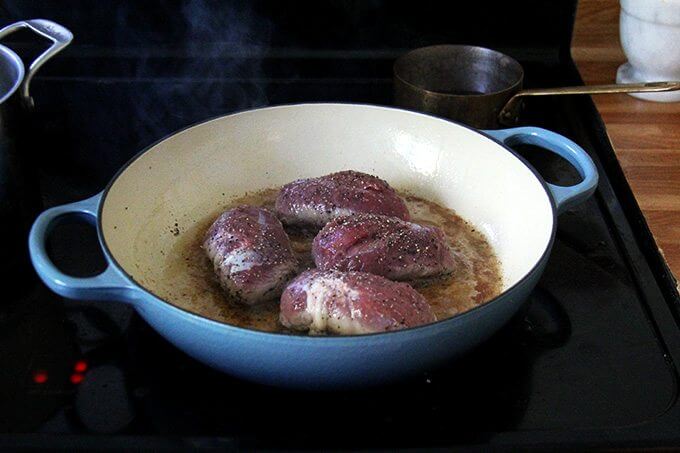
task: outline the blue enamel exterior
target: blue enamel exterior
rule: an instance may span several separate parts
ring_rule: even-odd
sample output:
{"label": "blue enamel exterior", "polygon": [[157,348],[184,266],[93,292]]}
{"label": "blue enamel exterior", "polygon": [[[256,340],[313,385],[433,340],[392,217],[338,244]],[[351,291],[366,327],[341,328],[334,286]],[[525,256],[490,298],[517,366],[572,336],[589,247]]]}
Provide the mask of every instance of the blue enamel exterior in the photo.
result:
{"label": "blue enamel exterior", "polygon": [[[308,337],[255,331],[215,322],[188,312],[162,300],[135,283],[116,263],[105,247],[98,222],[99,239],[109,265],[103,273],[90,278],[76,278],[65,275],[52,264],[45,250],[45,242],[51,227],[67,215],[82,215],[95,222],[105,198],[103,192],[89,199],[47,210],[37,218],[30,233],[29,244],[31,258],[40,278],[55,292],[67,298],[94,300],[118,300],[132,304],[141,316],[162,335],[181,350],[207,365],[241,378],[276,386],[311,389],[325,389],[373,385],[408,376],[465,353],[492,335],[516,313],[536,284],[545,267],[554,238],[555,214],[553,210],[553,233],[549,244],[539,261],[521,281],[490,302],[460,315],[425,326],[387,333],[341,337]],[[487,135],[507,145],[526,143],[538,145],[557,153],[573,163],[583,177],[583,182],[571,187],[547,185],[558,211],[584,200],[594,191],[597,184],[597,174],[594,164],[584,150],[571,141],[557,134],[539,128],[518,128],[498,131],[484,131]]]}

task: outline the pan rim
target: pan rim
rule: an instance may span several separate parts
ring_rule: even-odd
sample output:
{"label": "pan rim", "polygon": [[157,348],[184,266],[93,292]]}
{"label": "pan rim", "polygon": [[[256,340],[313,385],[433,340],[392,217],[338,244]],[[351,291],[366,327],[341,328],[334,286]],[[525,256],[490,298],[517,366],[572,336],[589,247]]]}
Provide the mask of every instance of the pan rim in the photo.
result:
{"label": "pan rim", "polygon": [[23,62],[16,53],[9,48],[3,45],[0,45],[0,55],[3,54],[13,61],[18,70],[18,76],[11,87],[4,95],[0,94],[0,105],[10,98],[17,90],[23,81],[25,74],[25,68]]}
{"label": "pan rim", "polygon": [[[400,56],[393,64],[393,77],[410,89],[433,98],[441,98],[445,99],[450,98],[458,99],[468,97],[477,99],[487,97],[493,97],[505,93],[514,93],[521,90],[524,80],[524,69],[520,63],[514,58],[506,54],[496,50],[481,46],[468,45],[462,44],[438,44],[414,49]],[[475,94],[460,94],[448,93],[441,91],[431,90],[419,85],[413,83],[404,78],[397,67],[405,58],[412,55],[417,52],[434,48],[477,48],[509,59],[519,68],[519,75],[516,81],[502,89]]]}

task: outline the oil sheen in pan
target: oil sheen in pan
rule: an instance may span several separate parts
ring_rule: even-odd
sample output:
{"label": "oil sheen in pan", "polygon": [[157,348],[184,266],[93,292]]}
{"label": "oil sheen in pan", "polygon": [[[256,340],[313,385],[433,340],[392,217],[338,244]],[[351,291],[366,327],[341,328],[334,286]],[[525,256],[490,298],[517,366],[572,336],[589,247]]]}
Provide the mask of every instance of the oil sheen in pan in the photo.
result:
{"label": "oil sheen in pan", "polygon": [[[215,277],[210,263],[201,247],[203,236],[210,225],[222,210],[242,204],[272,207],[279,189],[268,189],[238,198],[207,216],[182,233],[171,250],[164,253],[168,262],[163,274],[164,280],[173,282],[172,286],[164,288],[158,295],[176,305],[211,319],[251,329],[282,332],[287,331],[278,322],[278,305],[276,301],[253,307],[244,307],[233,302],[220,287]],[[443,229],[453,250],[456,267],[452,276],[413,285],[426,297],[439,320],[468,310],[491,299],[500,293],[502,285],[501,269],[491,246],[481,232],[477,231],[453,211],[430,201],[411,195],[403,194],[415,223],[436,225]],[[293,248],[302,263],[301,270],[313,267],[310,250],[312,237],[290,230]]]}

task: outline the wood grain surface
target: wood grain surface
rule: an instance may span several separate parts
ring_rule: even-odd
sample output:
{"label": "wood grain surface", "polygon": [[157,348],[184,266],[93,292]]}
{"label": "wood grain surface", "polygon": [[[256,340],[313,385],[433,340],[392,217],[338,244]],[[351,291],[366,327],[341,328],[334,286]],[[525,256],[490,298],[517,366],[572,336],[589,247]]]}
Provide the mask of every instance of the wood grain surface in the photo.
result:
{"label": "wood grain surface", "polygon": [[[659,247],[676,277],[680,275],[680,103],[658,103],[642,101],[627,95],[598,95],[592,97],[604,121],[613,147]],[[613,83],[616,77],[616,70],[626,59],[620,44],[618,25],[620,8],[618,0],[580,0],[578,8],[572,44],[572,55],[586,84]]]}

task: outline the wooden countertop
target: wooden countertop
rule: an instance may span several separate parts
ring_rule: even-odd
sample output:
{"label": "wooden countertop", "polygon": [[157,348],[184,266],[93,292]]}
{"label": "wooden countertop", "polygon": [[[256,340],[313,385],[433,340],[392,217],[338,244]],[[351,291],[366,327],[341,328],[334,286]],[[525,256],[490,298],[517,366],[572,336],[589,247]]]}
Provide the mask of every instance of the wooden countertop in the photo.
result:
{"label": "wooden countertop", "polygon": [[[642,101],[627,95],[595,95],[593,99],[606,125],[611,142],[622,167],[659,247],[676,278],[680,275],[680,103],[659,103]],[[619,0],[579,0],[572,44],[572,55],[586,84],[614,83],[618,66],[627,61],[620,45],[618,26],[619,14]]]}

